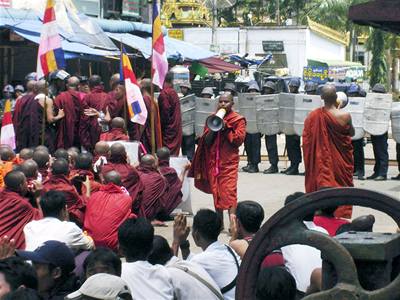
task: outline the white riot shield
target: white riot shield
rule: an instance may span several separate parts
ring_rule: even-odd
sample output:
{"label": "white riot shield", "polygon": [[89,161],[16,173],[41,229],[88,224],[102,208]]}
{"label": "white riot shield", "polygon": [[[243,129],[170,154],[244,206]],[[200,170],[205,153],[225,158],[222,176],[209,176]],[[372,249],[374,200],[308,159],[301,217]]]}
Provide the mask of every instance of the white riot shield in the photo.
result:
{"label": "white riot shield", "polygon": [[128,158],[131,165],[138,164],[139,162],[139,151],[140,143],[136,141],[131,142],[121,141],[109,141],[111,142],[107,142],[110,146],[110,147],[115,143],[120,143],[124,146],[127,153]]}
{"label": "white riot shield", "polygon": [[269,135],[274,135],[280,133],[279,122],[279,94],[274,94],[272,95],[262,95],[256,96],[256,108],[257,112],[256,115],[258,132],[262,134]]}
{"label": "white riot shield", "polygon": [[287,135],[292,135],[296,134],[294,128],[295,103],[296,101],[296,94],[284,93],[280,93],[279,96],[279,122],[280,132],[282,132]]}
{"label": "white riot shield", "polygon": [[381,135],[387,132],[389,128],[390,115],[391,111],[392,103],[392,94],[368,93],[365,100],[364,110],[363,127],[366,132],[372,135]]}
{"label": "white riot shield", "polygon": [[[186,176],[182,184],[182,188],[181,190],[183,195],[181,204],[178,206],[174,212],[179,213],[187,213],[191,214],[193,213],[191,201],[191,181],[193,181],[193,179]],[[175,169],[179,177],[182,172],[186,164],[189,162],[186,156],[182,156],[184,157],[171,157],[170,160],[170,166]]]}
{"label": "white riot shield", "polygon": [[195,132],[195,116],[196,102],[196,98],[194,94],[192,94],[184,97],[180,98],[181,111],[182,121],[182,134],[185,136],[189,136],[194,134]]}
{"label": "white riot shield", "polygon": [[348,103],[342,110],[350,113],[350,114],[352,118],[352,123],[355,130],[355,134],[352,138],[352,140],[358,140],[364,137],[365,133],[365,131],[363,127],[363,120],[364,108],[365,98],[363,97],[349,97],[348,102]]}
{"label": "white riot shield", "polygon": [[400,102],[393,102],[391,114],[392,135],[393,139],[397,142],[395,143],[400,143]]}
{"label": "white riot shield", "polygon": [[238,107],[241,113],[241,115],[245,117],[247,123],[246,126],[246,132],[250,134],[253,134],[258,132],[257,122],[256,113],[257,115],[256,102],[256,96],[257,96],[261,95],[258,93],[240,93],[238,96],[239,100]]}
{"label": "white riot shield", "polygon": [[234,110],[235,112],[240,113],[241,109],[240,111],[240,106],[239,102],[240,100],[238,96],[234,96],[233,98],[234,104]]}
{"label": "white riot shield", "polygon": [[319,95],[296,94],[295,101],[294,120],[293,125],[295,134],[301,137],[303,132],[304,126],[304,122],[310,112],[322,106],[322,102]]}
{"label": "white riot shield", "polygon": [[195,124],[195,131],[196,137],[200,137],[203,133],[206,120],[208,116],[216,111],[217,102],[216,99],[212,99],[202,98],[196,97],[196,103]]}

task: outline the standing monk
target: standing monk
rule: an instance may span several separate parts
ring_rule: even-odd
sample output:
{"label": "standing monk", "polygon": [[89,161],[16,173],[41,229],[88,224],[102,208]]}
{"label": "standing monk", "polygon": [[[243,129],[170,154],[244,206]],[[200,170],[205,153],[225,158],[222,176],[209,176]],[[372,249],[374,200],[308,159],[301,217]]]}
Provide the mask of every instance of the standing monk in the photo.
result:
{"label": "standing monk", "polygon": [[246,133],[246,122],[245,118],[232,110],[233,104],[233,97],[230,93],[226,93],[219,97],[218,110],[225,109],[226,113],[223,120],[224,124],[223,128],[217,132],[212,131],[206,126],[203,134],[199,141],[199,145],[195,154],[190,175],[195,178],[195,186],[204,192],[213,194],[215,208],[223,222],[223,210],[229,210],[229,213],[234,213],[237,203],[237,186],[239,158],[239,148],[244,141]]}
{"label": "standing monk", "polygon": [[[321,96],[325,103],[324,107],[314,110],[305,120],[303,136],[303,146],[305,166],[305,188],[307,193],[313,192],[322,188],[335,187],[353,187],[353,149],[351,139],[355,132],[350,114],[342,111],[337,108],[337,96],[335,87],[332,85],[327,85],[322,88],[322,92]],[[345,210],[340,208],[336,213],[336,217],[351,217],[351,210]]]}
{"label": "standing monk", "polygon": [[104,87],[100,76],[96,75],[92,75],[89,79],[90,94],[86,95],[83,100],[83,105],[84,114],[82,114],[79,126],[80,126],[79,134],[80,133],[81,144],[87,151],[92,151],[95,145],[99,140],[102,129],[99,123],[98,118],[104,115],[103,119],[105,118],[104,122],[107,122],[107,118],[109,119],[107,110],[108,96],[104,91]]}
{"label": "standing monk", "polygon": [[173,75],[169,72],[165,78],[164,86],[158,98],[158,102],[160,113],[160,119],[162,135],[162,142],[164,146],[170,149],[172,155],[178,156],[181,147],[182,137],[181,110],[179,97],[176,92],[173,88]]}
{"label": "standing monk", "polygon": [[80,147],[79,132],[79,123],[82,112],[81,105],[80,96],[78,91],[79,79],[74,76],[68,79],[67,84],[67,91],[63,92],[57,96],[54,102],[55,106],[59,109],[64,109],[65,117],[59,122],[58,126],[58,130],[56,140],[56,147],[66,149],[72,147]]}
{"label": "standing monk", "polygon": [[111,119],[112,118],[119,117],[123,117],[124,107],[125,102],[125,97],[121,97],[121,95],[119,95],[119,91],[117,91],[117,88],[120,82],[120,74],[115,74],[111,76],[109,84],[110,84],[111,90],[108,94],[108,107]]}

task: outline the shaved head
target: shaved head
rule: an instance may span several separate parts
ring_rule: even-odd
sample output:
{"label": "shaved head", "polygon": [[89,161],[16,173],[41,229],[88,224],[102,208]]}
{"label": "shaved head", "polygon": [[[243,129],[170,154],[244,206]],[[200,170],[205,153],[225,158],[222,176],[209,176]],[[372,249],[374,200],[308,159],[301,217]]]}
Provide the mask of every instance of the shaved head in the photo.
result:
{"label": "shaved head", "polygon": [[79,78],[75,76],[73,76],[69,78],[67,82],[67,86],[68,88],[73,90],[77,90],[78,86],[80,82]]}
{"label": "shaved head", "polygon": [[103,141],[99,141],[101,142],[96,143],[95,148],[95,153],[99,155],[107,156],[110,150],[110,147],[108,143]]}
{"label": "shaved head", "polygon": [[7,145],[1,145],[0,148],[0,157],[2,161],[10,161],[14,159],[15,158],[15,154],[11,147],[10,147]]}
{"label": "shaved head", "polygon": [[21,150],[19,154],[19,157],[25,160],[30,159],[34,158],[33,157],[33,155],[34,151],[32,149],[28,148],[25,148]]}
{"label": "shaved head", "polygon": [[110,171],[104,175],[104,180],[106,184],[109,183],[113,183],[119,186],[123,185],[122,184],[121,181],[121,177],[119,173],[115,171]]}
{"label": "shaved head", "polygon": [[24,174],[20,171],[11,171],[7,173],[8,174],[4,177],[5,187],[13,191],[21,193],[23,191],[23,187],[24,183],[26,186],[26,178]]}
{"label": "shaved head", "polygon": [[145,78],[141,80],[140,84],[142,91],[145,91],[150,94],[151,92],[151,79],[147,78]]}
{"label": "shaved head", "polygon": [[159,160],[164,160],[169,161],[170,157],[170,150],[166,147],[162,147],[157,150],[157,153],[156,153]]}
{"label": "shaved head", "polygon": [[117,87],[116,86],[120,81],[120,74],[118,73],[113,74],[110,78],[110,82],[109,83],[112,90],[113,90]]}
{"label": "shaved head", "polygon": [[28,159],[20,165],[20,171],[23,172],[27,179],[28,178],[37,178],[38,174],[38,164],[32,159]]}
{"label": "shaved head", "polygon": [[149,167],[156,168],[156,160],[154,156],[149,154],[145,154],[147,155],[142,156],[141,160],[140,165],[144,167]]}
{"label": "shaved head", "polygon": [[89,79],[88,84],[89,82],[89,86],[91,89],[102,84],[102,80],[100,76],[98,75],[92,75]]}
{"label": "shaved head", "polygon": [[42,168],[46,167],[49,161],[50,157],[48,152],[44,150],[36,150],[33,155],[33,159],[37,164],[39,168]]}
{"label": "shaved head", "polygon": [[322,88],[321,93],[321,97],[325,102],[325,104],[330,105],[336,104],[337,98],[336,90],[335,86],[330,84],[331,85],[324,85]]}
{"label": "shaved head", "polygon": [[36,89],[36,83],[38,83],[34,80],[29,80],[27,83],[27,90],[28,94],[30,92],[34,92]]}
{"label": "shaved head", "polygon": [[83,154],[79,154],[76,159],[75,166],[78,169],[86,170],[90,170],[92,169],[92,165],[93,157],[90,153],[81,153]]}
{"label": "shaved head", "polygon": [[40,145],[36,147],[35,150],[35,151],[39,150],[46,151],[48,153],[49,153],[49,149],[45,146],[44,145]]}
{"label": "shaved head", "polygon": [[127,155],[126,150],[123,144],[119,143],[114,143],[110,148],[110,161],[114,163],[126,163],[127,161]]}
{"label": "shaved head", "polygon": [[42,93],[47,94],[47,84],[46,80],[42,79],[38,81],[37,81],[36,85],[36,89],[37,93]]}
{"label": "shaved head", "polygon": [[51,167],[53,176],[54,175],[68,175],[69,173],[69,164],[67,160],[62,158],[59,158],[53,162],[52,166]]}
{"label": "shaved head", "polygon": [[54,157],[57,159],[63,158],[64,159],[68,161],[69,161],[69,154],[67,150],[60,148],[59,149],[58,148],[54,154]]}
{"label": "shaved head", "polygon": [[123,118],[119,117],[116,117],[112,119],[111,126],[113,128],[117,128],[124,129],[125,127],[125,120]]}

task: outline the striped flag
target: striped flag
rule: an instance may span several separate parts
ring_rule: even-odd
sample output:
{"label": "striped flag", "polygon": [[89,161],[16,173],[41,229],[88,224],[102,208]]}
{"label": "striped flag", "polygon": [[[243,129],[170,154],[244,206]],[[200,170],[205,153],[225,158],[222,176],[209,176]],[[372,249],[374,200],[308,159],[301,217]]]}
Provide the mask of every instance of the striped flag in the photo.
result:
{"label": "striped flag", "polygon": [[58,29],[56,21],[55,10],[54,8],[55,2],[54,0],[47,0],[47,3],[43,19],[43,24],[41,33],[38,53],[37,70],[37,78],[39,79],[56,70],[61,69],[65,67],[64,53],[62,49],[60,37],[58,33]]}
{"label": "striped flag", "polygon": [[133,71],[129,58],[124,49],[121,52],[121,80],[125,81],[126,96],[129,115],[132,122],[137,123],[143,125],[146,123],[148,113],[141,93],[140,88],[137,82],[135,74]]}
{"label": "striped flag", "polygon": [[8,100],[6,100],[5,105],[2,123],[0,140],[0,144],[4,144],[8,145],[13,149],[17,148],[16,147],[15,137],[15,133],[12,120],[11,106],[11,102],[8,98]]}
{"label": "striped flag", "polygon": [[152,33],[153,31],[152,40],[152,83],[158,86],[162,89],[165,78],[168,71],[168,62],[165,47],[162,30],[160,16],[160,9],[159,0],[153,0],[153,22]]}

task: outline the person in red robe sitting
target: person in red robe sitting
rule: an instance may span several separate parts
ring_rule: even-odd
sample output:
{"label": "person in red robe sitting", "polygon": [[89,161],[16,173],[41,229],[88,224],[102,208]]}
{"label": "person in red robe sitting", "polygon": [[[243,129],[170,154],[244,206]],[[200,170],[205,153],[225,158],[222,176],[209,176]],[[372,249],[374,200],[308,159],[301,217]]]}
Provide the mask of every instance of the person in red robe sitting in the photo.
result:
{"label": "person in red robe sitting", "polygon": [[[354,134],[354,130],[350,113],[337,109],[337,96],[335,87],[332,85],[327,85],[322,88],[322,92],[321,96],[325,103],[324,107],[317,109],[310,113],[304,123],[303,140],[303,147],[305,166],[305,188],[307,193],[313,192],[324,188],[341,187],[353,187],[353,150],[351,138]],[[335,214],[336,217],[340,217],[351,218],[351,206],[339,207]]]}
{"label": "person in red robe sitting", "polygon": [[122,184],[127,190],[134,201],[135,205],[135,213],[138,213],[140,209],[141,197],[144,186],[135,167],[134,167],[128,163],[127,155],[125,147],[120,143],[114,143],[110,148],[110,156],[106,164],[101,168],[101,172],[102,176],[111,171],[116,171],[121,175]]}
{"label": "person in red robe sitting", "polygon": [[102,133],[100,137],[100,141],[129,141],[129,137],[126,133],[125,128],[125,121],[122,117],[116,117],[112,119],[111,124],[111,130],[107,132]]}
{"label": "person in red robe sitting", "polygon": [[42,194],[43,194],[51,190],[56,190],[64,192],[66,198],[67,204],[67,208],[70,215],[71,221],[74,221],[78,226],[82,226],[84,218],[84,212],[85,208],[84,201],[78,193],[76,189],[68,178],[69,172],[69,164],[67,160],[61,158],[54,161],[51,167],[51,174],[47,180],[43,182],[43,187]]}
{"label": "person in red robe sitting", "polygon": [[229,210],[229,214],[234,214],[237,203],[237,186],[239,158],[239,148],[244,141],[246,132],[246,121],[244,117],[232,110],[233,104],[233,97],[230,93],[226,93],[220,96],[218,106],[218,110],[225,109],[226,113],[223,119],[223,128],[217,132],[212,131],[206,126],[203,134],[199,140],[199,144],[194,157],[190,174],[195,180],[195,186],[204,192],[213,194],[215,208],[223,222],[223,210]]}
{"label": "person in red robe sitting", "polygon": [[89,153],[82,153],[77,156],[75,163],[75,167],[70,173],[69,178],[76,188],[79,194],[88,197],[93,193],[98,191],[101,187],[101,183],[97,182],[95,178],[94,174],[92,170],[92,166],[93,156]]}
{"label": "person in red robe sitting", "polygon": [[57,96],[54,102],[55,107],[59,109],[64,109],[65,117],[58,123],[58,127],[56,139],[56,147],[66,149],[74,146],[76,147],[80,147],[79,124],[82,112],[81,102],[79,92],[78,93],[79,80],[77,77],[73,76],[68,79],[67,86],[67,91],[63,92]]}
{"label": "person in red robe sitting", "polygon": [[29,159],[32,159],[33,157],[34,150],[30,148],[23,148],[18,154],[18,158],[20,159],[21,163]]}
{"label": "person in red robe sitting", "polygon": [[104,141],[99,141],[95,146],[94,152],[93,163],[93,170],[97,176],[101,171],[101,169],[104,164],[106,164],[110,154],[110,147],[108,143]]}
{"label": "person in red robe sitting", "polygon": [[[40,210],[35,208],[29,203],[28,199],[24,197],[27,191],[27,182],[24,174],[19,171],[11,171],[4,177],[5,184],[5,188],[0,191],[0,236],[2,237],[6,236],[15,241],[15,245],[17,249],[25,249],[25,242],[23,230],[26,224],[34,220],[42,219],[42,215]],[[35,189],[39,188],[39,185],[35,185]]]}
{"label": "person in red robe sitting", "polygon": [[49,166],[50,156],[48,152],[44,150],[35,150],[32,159],[36,162],[38,166],[39,176],[41,179],[41,181],[45,181],[47,179],[49,172]]}
{"label": "person in red robe sitting", "polygon": [[137,217],[133,212],[133,200],[122,186],[121,178],[117,171],[110,171],[104,175],[104,184],[100,189],[100,190],[92,194],[88,200],[86,210],[84,228],[93,239],[95,243],[96,247],[106,247],[111,249],[116,252],[118,249],[118,228],[126,219]]}
{"label": "person in red robe sitting", "polygon": [[182,197],[183,195],[181,191],[183,181],[190,167],[190,163],[186,165],[179,177],[174,168],[170,167],[169,160],[170,162],[170,153],[169,148],[163,147],[157,150],[158,165],[160,173],[165,177],[168,183],[167,190],[162,198],[163,206],[163,213],[167,218],[173,211],[182,201]]}
{"label": "person in red robe sitting", "polygon": [[182,131],[181,112],[179,96],[173,88],[173,75],[169,72],[165,78],[164,86],[158,98],[158,102],[160,113],[160,118],[162,137],[162,144],[170,150],[172,155],[178,156],[180,151],[182,139]]}
{"label": "person in red robe sitting", "polygon": [[26,178],[27,182],[28,189],[26,194],[25,195],[26,198],[29,199],[30,204],[34,207],[38,207],[37,205],[35,187],[35,182],[42,182],[40,177],[39,176],[38,167],[37,163],[33,160],[32,159],[28,159],[22,163],[16,168],[14,169],[23,172]]}
{"label": "person in red robe sitting", "polygon": [[[168,183],[164,176],[157,170],[156,159],[152,155],[148,154],[142,157],[138,171],[140,178],[144,185],[142,204],[143,211],[141,217],[144,217],[150,220],[153,220],[159,217],[159,215],[166,211],[164,206],[165,202],[163,198],[168,189]],[[158,223],[158,221],[155,221],[154,225],[163,225],[163,223]]]}
{"label": "person in red robe sitting", "polygon": [[104,114],[104,118],[103,122],[108,122],[110,119],[109,114],[107,109],[108,99],[108,95],[104,91],[104,87],[100,76],[96,75],[92,75],[89,79],[90,94],[86,95],[83,101],[82,107],[84,112],[81,116],[81,119],[79,124],[80,128],[79,132],[80,136],[81,144],[87,151],[92,151],[95,145],[99,140],[102,129],[99,123],[98,119],[102,113]]}
{"label": "person in red robe sitting", "polygon": [[0,187],[4,187],[4,178],[7,174],[9,172],[13,170],[14,165],[18,163],[16,160],[17,158],[14,152],[9,145],[0,145],[0,160],[1,158],[0,165]]}

